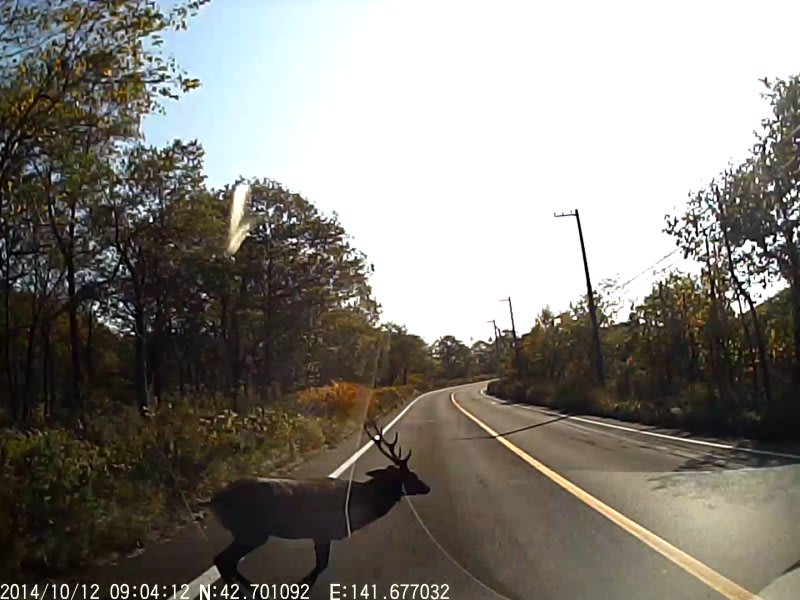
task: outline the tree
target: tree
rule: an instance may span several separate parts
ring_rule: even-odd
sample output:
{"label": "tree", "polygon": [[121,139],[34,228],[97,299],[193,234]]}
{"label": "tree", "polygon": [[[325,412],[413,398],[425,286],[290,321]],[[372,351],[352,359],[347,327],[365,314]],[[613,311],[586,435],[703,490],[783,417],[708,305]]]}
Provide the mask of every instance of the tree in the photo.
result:
{"label": "tree", "polygon": [[[178,140],[159,148],[146,143],[141,134],[141,120],[198,85],[158,50],[166,29],[181,29],[205,1],[190,1],[167,9],[150,0],[45,0],[35,3],[0,1],[0,67],[4,76],[0,99],[0,380],[12,419],[25,424],[32,409],[43,403],[48,418],[59,418],[59,409],[72,408],[80,416],[95,402],[115,401],[137,405],[144,413],[176,395],[189,399],[204,395],[242,410],[248,402],[269,400],[300,389],[343,379],[374,385],[410,384],[442,375],[460,377],[491,367],[496,355],[480,342],[471,349],[456,340],[439,345],[444,364],[435,359],[423,339],[396,324],[379,324],[380,308],[369,283],[374,266],[354,247],[337,215],[324,214],[305,198],[271,179],[252,177],[215,190],[206,186],[203,148],[195,141]],[[224,253],[228,206],[235,184],[249,184],[254,226],[234,256]]]}
{"label": "tree", "polygon": [[135,343],[134,383],[138,406],[144,410],[150,405],[149,391],[153,386],[157,397],[163,394],[162,356],[169,342],[170,309],[183,303],[183,289],[174,285],[179,282],[185,250],[181,242],[191,235],[178,217],[184,214],[181,205],[192,201],[204,178],[202,171],[203,152],[199,144],[176,141],[162,149],[137,145],[128,151],[120,173],[107,195],[107,204],[103,205],[108,215],[106,238],[122,266],[107,306],[112,310],[116,326],[133,336]]}
{"label": "tree", "polygon": [[[174,63],[158,54],[159,35],[164,29],[185,27],[186,19],[205,3],[201,0],[177,6],[165,13],[149,1],[102,0],[94,3],[78,0],[46,0],[38,3],[0,2],[0,66],[5,84],[0,88],[0,228],[4,313],[3,349],[12,404],[17,393],[10,354],[13,332],[10,305],[17,275],[12,262],[24,241],[15,230],[15,223],[25,210],[17,191],[35,178],[46,205],[38,207],[36,215],[40,225],[44,213],[52,236],[43,240],[37,227],[37,238],[58,251],[65,280],[65,308],[69,315],[71,359],[71,405],[82,410],[79,311],[88,294],[78,280],[95,248],[90,238],[92,208],[108,164],[113,162],[119,145],[138,137],[141,117],[159,108],[161,98],[176,98],[180,92],[197,87],[198,82],[180,73]],[[36,326],[28,329],[29,338]]]}
{"label": "tree", "polygon": [[469,348],[462,342],[453,336],[447,335],[438,339],[432,346],[431,351],[433,356],[439,363],[443,377],[447,379],[454,379],[467,376],[471,373],[473,366],[472,356]]}
{"label": "tree", "polygon": [[[593,411],[614,413],[627,411],[631,418],[673,423],[679,414],[691,425],[757,434],[793,431],[800,413],[795,393],[800,380],[800,245],[797,234],[800,201],[800,77],[765,83],[772,113],[765,121],[749,157],[739,165],[730,165],[701,189],[690,194],[683,214],[667,215],[665,231],[673,236],[685,259],[692,258],[701,268],[700,278],[684,273],[671,273],[656,280],[647,296],[631,306],[627,320],[619,322],[620,307],[614,300],[618,287],[611,282],[598,297],[603,352],[611,386],[605,390],[586,390],[591,373],[588,357],[591,330],[585,300],[578,301],[556,317],[550,310],[543,311],[531,331],[522,337],[526,377],[511,374],[515,396],[530,388],[537,398],[585,409],[590,401]],[[786,289],[759,305],[759,289],[785,282]],[[538,393],[551,387],[550,395]],[[617,403],[626,398],[636,403]]]}
{"label": "tree", "polygon": [[499,360],[500,358],[494,343],[478,340],[471,345],[470,350],[472,361],[478,373],[485,374],[492,374],[497,373],[499,366]]}
{"label": "tree", "polygon": [[792,372],[796,384],[800,382],[800,241],[797,236],[800,207],[800,160],[797,153],[800,148],[800,79],[793,77],[786,80],[764,81],[767,90],[765,94],[772,108],[772,114],[762,122],[763,128],[755,145],[752,157],[737,174],[736,196],[731,203],[728,218],[730,222],[730,243],[737,248],[747,248],[755,260],[758,271],[766,281],[775,276],[783,278],[789,286],[792,322],[794,364]]}
{"label": "tree", "polygon": [[389,346],[383,372],[381,375],[380,380],[383,385],[405,385],[409,382],[409,374],[416,374],[426,377],[432,375],[433,369],[427,344],[421,337],[409,333],[405,327],[394,323],[388,323],[384,325],[384,329],[389,335]]}

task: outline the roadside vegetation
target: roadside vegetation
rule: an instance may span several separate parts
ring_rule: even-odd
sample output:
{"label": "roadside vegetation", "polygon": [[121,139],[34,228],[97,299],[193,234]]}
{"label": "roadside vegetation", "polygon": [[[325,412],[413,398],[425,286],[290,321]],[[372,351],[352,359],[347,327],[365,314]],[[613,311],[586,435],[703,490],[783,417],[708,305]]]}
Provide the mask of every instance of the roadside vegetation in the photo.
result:
{"label": "roadside vegetation", "polygon": [[226,481],[243,474],[276,474],[359,428],[363,414],[385,414],[430,387],[497,371],[498,353],[485,341],[469,346],[448,335],[431,344],[397,324],[380,322],[380,306],[368,283],[373,266],[352,244],[337,216],[323,214],[308,200],[267,177],[251,177],[252,210],[264,218],[233,258],[224,255],[228,206],[236,181],[216,190],[205,183],[203,147],[195,140],[176,140],[163,147],[150,146],[140,133],[143,118],[166,109],[201,84],[160,52],[164,35],[184,29],[205,1],[173,3],[169,11],[148,0],[45,0],[35,3],[0,0],[0,445],[0,537],[4,542],[0,571],[2,581],[37,580],[74,573],[97,560],[136,549],[191,519],[197,502]]}
{"label": "roadside vegetation", "polygon": [[[771,111],[762,122],[747,159],[739,165],[729,165],[704,188],[690,195],[683,214],[666,216],[665,231],[674,237],[679,252],[699,264],[701,275],[673,271],[661,277],[642,301],[622,311],[614,282],[607,282],[599,295],[598,310],[605,375],[604,385],[599,385],[592,364],[592,330],[586,301],[582,299],[563,311],[542,310],[532,330],[520,339],[521,359],[518,372],[509,354],[506,358],[504,379],[492,384],[489,391],[502,397],[552,406],[560,409],[614,417],[708,433],[774,440],[800,438],[800,179],[800,77],[764,82]],[[782,289],[770,298],[761,298],[764,289]]]}
{"label": "roadside vegetation", "polygon": [[110,402],[88,413],[80,429],[43,422],[30,422],[27,427],[0,430],[0,462],[3,472],[0,494],[0,536],[7,541],[0,563],[3,580],[28,581],[80,577],[81,570],[92,563],[122,557],[172,533],[203,515],[198,504],[226,483],[240,476],[276,476],[286,473],[297,464],[359,430],[365,416],[378,417],[397,408],[427,389],[468,381],[476,377],[450,382],[441,381],[419,387],[408,385],[373,389],[358,384],[342,383],[301,391],[296,396],[238,413],[197,397],[162,405],[145,418],[132,406]]}

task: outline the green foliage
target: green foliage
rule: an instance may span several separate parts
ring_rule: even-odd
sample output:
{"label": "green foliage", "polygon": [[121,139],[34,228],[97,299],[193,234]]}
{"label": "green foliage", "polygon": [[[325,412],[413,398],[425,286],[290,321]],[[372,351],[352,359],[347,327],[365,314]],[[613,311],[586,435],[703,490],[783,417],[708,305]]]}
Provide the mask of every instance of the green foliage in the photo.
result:
{"label": "green foliage", "polygon": [[[0,154],[0,389],[7,390],[8,405],[0,407],[12,422],[25,425],[38,410],[52,421],[87,413],[94,398],[108,396],[146,412],[168,396],[208,395],[237,410],[270,402],[299,390],[342,379],[372,386],[468,375],[475,371],[469,350],[461,344],[442,370],[422,339],[396,325],[379,325],[380,307],[370,290],[371,263],[353,246],[337,215],[323,215],[310,201],[267,178],[249,178],[251,211],[257,224],[234,257],[224,255],[227,210],[235,185],[211,190],[204,181],[204,149],[195,141],[176,140],[162,148],[147,145],[139,136],[140,119],[159,108],[161,99],[174,97],[199,85],[159,51],[162,31],[185,28],[187,19],[205,2],[189,2],[165,11],[149,0],[96,2],[50,0],[27,7],[5,6],[0,12],[5,28],[0,48],[14,64],[7,86],[0,88],[0,127],[8,143]],[[495,370],[497,365],[483,359],[480,369]]]}
{"label": "green foliage", "polygon": [[[371,415],[382,415],[411,398],[416,391],[409,386],[370,390],[354,384],[338,384],[326,389],[307,390],[292,404],[239,414],[228,409],[216,412],[211,401],[165,403],[143,422],[137,411],[107,405],[108,412],[99,411],[80,429],[54,428],[19,431],[10,429],[0,430],[0,467],[4,473],[0,497],[0,534],[10,543],[0,560],[2,579],[71,573],[110,552],[129,552],[151,540],[153,532],[183,523],[189,516],[184,500],[193,506],[228,481],[242,475],[274,475],[297,458],[319,450],[358,428],[362,420],[347,422],[343,418],[360,397],[369,402]],[[335,398],[326,417],[313,415],[308,409],[310,403]]]}
{"label": "green foliage", "polygon": [[389,322],[383,329],[387,336],[387,347],[384,353],[384,360],[381,365],[382,374],[379,380],[382,385],[386,386],[411,384],[415,379],[415,373],[417,380],[430,379],[435,376],[436,365],[427,345],[423,339],[416,335],[408,333],[404,327]]}
{"label": "green foliage", "polygon": [[[715,317],[708,286],[690,275],[672,274],[654,284],[652,291],[631,312],[627,321],[602,327],[601,334],[607,381],[605,390],[592,386],[589,316],[564,313],[556,320],[548,313],[541,316],[531,331],[522,338],[523,376],[513,374],[489,387],[503,397],[546,405],[563,410],[602,415],[710,432],[757,436],[795,436],[800,416],[789,399],[794,389],[786,361],[778,358],[791,352],[788,345],[770,348],[770,368],[779,392],[769,403],[765,398],[759,380],[753,376],[752,354],[738,318],[729,307],[719,306]],[[786,294],[758,308],[767,340],[781,339],[787,321]]]}
{"label": "green foliage", "polygon": [[[198,85],[157,49],[160,32],[182,27],[205,1],[178,4],[167,12],[150,0],[104,0],[92,3],[81,0],[47,0],[33,3],[0,2],[0,67],[3,83],[0,87],[0,281],[3,289],[2,384],[10,399],[11,418],[26,420],[36,394],[50,395],[45,404],[54,404],[57,372],[51,341],[53,323],[64,313],[68,313],[69,368],[65,404],[71,409],[83,409],[80,315],[99,299],[105,283],[98,272],[116,259],[101,237],[102,203],[108,190],[114,186],[124,146],[139,140],[141,118],[160,109],[164,98],[173,98]],[[51,371],[42,390],[36,390],[41,374],[32,366],[38,357]],[[23,304],[12,297],[19,293],[28,294],[28,313],[20,318],[16,308]]]}
{"label": "green foliage", "polygon": [[448,335],[440,338],[434,343],[431,349],[432,356],[439,362],[441,376],[446,379],[453,379],[461,377],[467,377],[473,373],[475,368],[473,355],[469,347],[453,336]]}
{"label": "green foliage", "polygon": [[181,522],[186,515],[184,496],[205,495],[236,474],[269,474],[353,430],[364,409],[376,414],[390,410],[438,378],[466,378],[498,369],[484,343],[470,349],[449,335],[443,365],[424,341],[396,324],[379,324],[380,308],[369,283],[374,268],[352,242],[337,216],[323,214],[308,199],[263,176],[248,178],[255,226],[235,256],[225,255],[228,208],[235,182],[217,190],[206,185],[203,147],[195,140],[175,140],[161,148],[147,144],[141,134],[141,121],[201,84],[161,52],[164,32],[182,29],[207,0],[161,4],[152,0],[52,0],[17,2],[0,0],[0,399],[0,464],[4,472],[0,495],[0,536],[12,545],[0,559],[2,573],[45,575],[74,571],[109,551],[129,551],[147,542],[152,527]]}
{"label": "green foliage", "polygon": [[[522,337],[523,371],[491,386],[500,395],[566,409],[732,435],[796,438],[800,420],[800,404],[797,399],[800,374],[800,240],[796,235],[800,210],[800,153],[800,78],[764,82],[772,113],[763,123],[750,156],[740,166],[730,166],[704,189],[690,195],[684,215],[667,216],[666,231],[673,237],[686,258],[692,258],[703,268],[700,278],[675,272],[654,283],[651,292],[620,322],[611,318],[620,311],[610,284],[598,294],[599,318],[607,384],[603,391],[590,387],[591,326],[585,301],[579,301],[557,317],[548,309],[542,312],[531,332]],[[760,288],[781,282],[786,289],[759,306],[756,299]]]}

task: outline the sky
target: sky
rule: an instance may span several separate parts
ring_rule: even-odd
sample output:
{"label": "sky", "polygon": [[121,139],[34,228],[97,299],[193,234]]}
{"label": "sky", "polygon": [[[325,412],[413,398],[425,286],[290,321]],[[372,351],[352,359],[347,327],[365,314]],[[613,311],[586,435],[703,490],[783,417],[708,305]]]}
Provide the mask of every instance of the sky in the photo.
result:
{"label": "sky", "polygon": [[[529,330],[541,308],[563,309],[587,290],[575,219],[554,219],[554,213],[579,209],[593,285],[613,276],[626,282],[676,248],[672,239],[663,232],[665,214],[679,212],[690,192],[706,184],[731,161],[743,159],[769,106],[761,97],[763,77],[787,77],[800,71],[795,25],[800,17],[800,3],[766,1],[579,2],[394,0],[213,0],[190,24],[188,31],[170,35],[165,48],[203,86],[144,124],[149,143],[163,144],[174,138],[199,139],[205,147],[209,185],[229,184],[239,177],[268,177],[303,195],[326,213],[336,212],[355,245],[376,266],[372,284],[386,321],[401,323],[430,342],[447,333],[467,342],[492,336],[491,318],[503,329],[511,328],[508,305],[499,300],[511,296],[518,335]],[[649,270],[624,289],[626,301],[643,297],[655,279]],[[682,266],[677,253],[656,267]]]}

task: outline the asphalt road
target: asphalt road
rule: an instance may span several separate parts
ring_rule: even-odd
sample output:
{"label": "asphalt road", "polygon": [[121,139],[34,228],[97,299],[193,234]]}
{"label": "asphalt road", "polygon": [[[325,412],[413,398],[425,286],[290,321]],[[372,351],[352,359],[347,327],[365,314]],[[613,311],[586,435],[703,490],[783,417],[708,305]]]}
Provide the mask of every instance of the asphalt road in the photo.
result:
{"label": "asphalt road", "polygon": [[[424,395],[393,425],[403,447],[414,449],[410,466],[432,489],[430,494],[403,500],[386,516],[332,546],[329,568],[319,578],[310,597],[328,599],[335,584],[374,584],[378,598],[389,597],[391,584],[447,584],[449,599],[678,599],[761,598],[765,600],[797,600],[800,592],[800,460],[712,447],[692,438],[660,437],[627,429],[648,429],[608,420],[605,427],[544,410],[496,401],[480,393],[486,384],[472,384]],[[209,569],[213,555],[229,543],[229,535],[211,521],[203,528],[192,528],[134,558],[87,574],[88,582],[178,585],[195,581]],[[315,564],[312,542],[273,539],[241,561],[240,570],[254,582],[267,584],[298,581]],[[355,438],[299,467],[293,477],[328,477],[360,447]],[[364,473],[389,462],[372,447],[355,462],[355,479],[366,480]],[[353,600],[348,586],[339,597]],[[205,582],[212,582],[215,571],[205,574]]]}

